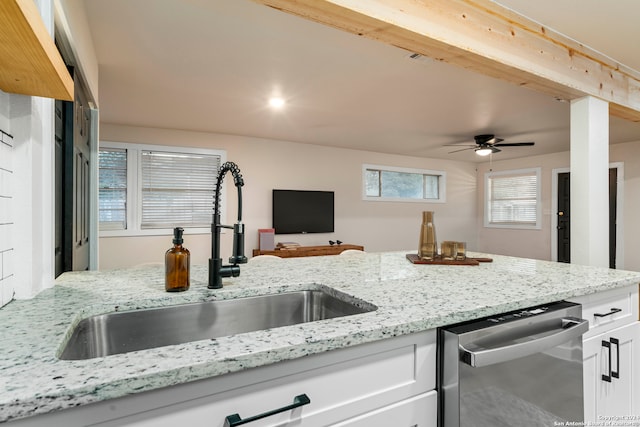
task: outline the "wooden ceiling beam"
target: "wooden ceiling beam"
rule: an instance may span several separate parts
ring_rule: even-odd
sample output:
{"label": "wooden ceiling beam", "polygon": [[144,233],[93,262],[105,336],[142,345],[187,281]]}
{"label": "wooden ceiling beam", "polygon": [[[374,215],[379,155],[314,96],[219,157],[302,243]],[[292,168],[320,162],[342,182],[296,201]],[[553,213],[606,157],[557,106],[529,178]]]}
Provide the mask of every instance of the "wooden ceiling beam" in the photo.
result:
{"label": "wooden ceiling beam", "polygon": [[36,5],[33,0],[0,0],[0,90],[10,93],[46,97],[70,101],[74,99],[74,83],[58,50],[41,17]]}
{"label": "wooden ceiling beam", "polygon": [[438,60],[548,94],[559,100],[566,101],[586,96],[594,96],[609,102],[611,114],[632,121],[640,122],[640,72],[626,67],[583,45],[489,0],[253,0],[276,9],[433,58]]}

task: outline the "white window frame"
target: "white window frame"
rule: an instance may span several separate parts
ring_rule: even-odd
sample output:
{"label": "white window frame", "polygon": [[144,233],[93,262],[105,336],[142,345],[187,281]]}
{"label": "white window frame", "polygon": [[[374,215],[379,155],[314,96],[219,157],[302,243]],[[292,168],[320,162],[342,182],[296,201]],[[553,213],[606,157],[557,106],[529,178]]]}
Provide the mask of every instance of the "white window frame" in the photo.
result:
{"label": "white window frame", "polygon": [[[380,202],[401,202],[424,203],[446,203],[446,172],[441,170],[435,170],[387,166],[368,164],[362,164],[362,200]],[[383,171],[415,174],[430,175],[438,176],[438,199],[425,199],[394,197],[386,197],[382,196],[378,197],[371,196],[367,196],[366,191],[366,172],[371,169]]]}
{"label": "white window frame", "polygon": [[[537,230],[541,229],[542,217],[541,194],[541,167],[531,168],[492,172],[486,172],[484,178],[484,227],[489,228],[522,229]],[[490,222],[489,213],[490,202],[489,179],[502,176],[516,176],[518,175],[535,175],[537,184],[536,187],[536,220],[535,224],[525,224],[516,222],[512,223],[506,223],[496,224]]]}
{"label": "white window frame", "polygon": [[[141,151],[158,151],[175,153],[198,154],[215,155],[220,157],[220,166],[226,161],[226,150],[193,148],[189,147],[142,144],[110,141],[100,141],[99,149],[110,148],[127,149],[127,187],[126,216],[127,230],[99,230],[100,237],[117,237],[164,235],[173,233],[173,228],[163,228],[141,229],[142,213],[142,190],[141,186],[142,178]],[[210,233],[210,227],[191,227],[185,229],[184,234],[205,234]],[[220,198],[220,206],[226,206],[226,192],[222,188]],[[223,208],[221,215],[221,220],[224,224],[226,215]]]}

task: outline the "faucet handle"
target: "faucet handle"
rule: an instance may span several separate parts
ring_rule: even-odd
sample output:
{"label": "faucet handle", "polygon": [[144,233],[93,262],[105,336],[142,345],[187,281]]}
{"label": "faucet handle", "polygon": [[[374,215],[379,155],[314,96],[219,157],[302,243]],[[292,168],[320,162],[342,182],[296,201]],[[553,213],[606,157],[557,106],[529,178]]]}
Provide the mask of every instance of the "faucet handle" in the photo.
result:
{"label": "faucet handle", "polygon": [[244,224],[239,222],[233,225],[234,232],[233,247],[233,255],[229,258],[229,262],[233,264],[243,264],[248,262],[247,258],[244,254]]}

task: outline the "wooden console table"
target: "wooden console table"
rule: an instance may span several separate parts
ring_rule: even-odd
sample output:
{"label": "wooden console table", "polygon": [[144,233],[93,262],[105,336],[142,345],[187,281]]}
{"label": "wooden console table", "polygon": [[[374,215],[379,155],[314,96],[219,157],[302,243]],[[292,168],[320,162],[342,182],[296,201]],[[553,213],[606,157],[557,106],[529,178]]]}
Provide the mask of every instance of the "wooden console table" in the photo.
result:
{"label": "wooden console table", "polygon": [[253,256],[264,255],[273,255],[284,258],[293,257],[304,257],[330,255],[337,255],[349,249],[364,251],[364,247],[359,245],[343,244],[338,245],[305,246],[298,247],[295,249],[286,249],[266,250],[262,251],[258,249],[253,249]]}

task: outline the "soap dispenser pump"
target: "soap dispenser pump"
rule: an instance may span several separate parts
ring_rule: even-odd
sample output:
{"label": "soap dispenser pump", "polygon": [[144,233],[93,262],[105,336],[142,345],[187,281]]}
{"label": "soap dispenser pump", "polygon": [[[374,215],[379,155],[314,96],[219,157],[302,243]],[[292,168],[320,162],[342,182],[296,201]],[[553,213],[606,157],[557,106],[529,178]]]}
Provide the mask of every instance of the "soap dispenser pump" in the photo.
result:
{"label": "soap dispenser pump", "polygon": [[188,290],[190,285],[190,253],[187,249],[183,247],[183,235],[184,229],[177,226],[174,230],[174,235],[173,242],[174,246],[165,253],[165,290],[168,292],[178,292]]}

